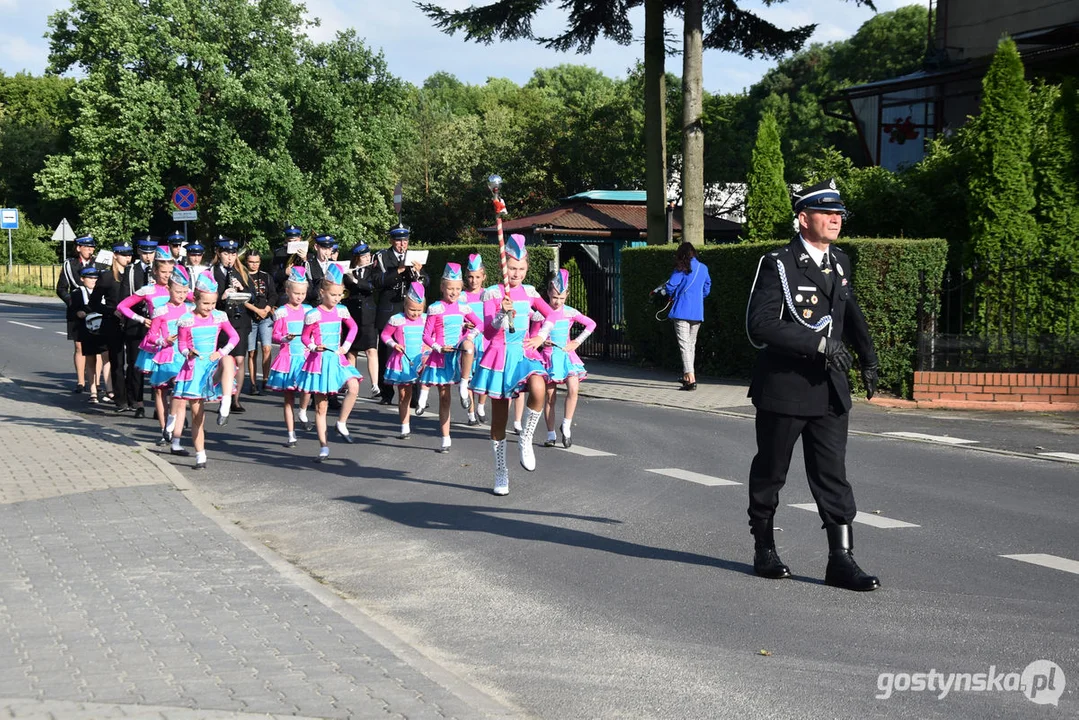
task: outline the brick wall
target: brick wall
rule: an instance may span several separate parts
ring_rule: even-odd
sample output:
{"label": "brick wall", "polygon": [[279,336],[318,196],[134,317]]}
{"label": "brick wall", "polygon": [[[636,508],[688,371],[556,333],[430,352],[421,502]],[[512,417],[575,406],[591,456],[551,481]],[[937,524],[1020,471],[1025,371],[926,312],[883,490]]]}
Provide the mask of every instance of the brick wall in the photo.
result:
{"label": "brick wall", "polygon": [[914,372],[914,400],[919,403],[959,406],[984,406],[988,404],[998,405],[1002,409],[1026,409],[1079,410],[1079,374],[954,372]]}

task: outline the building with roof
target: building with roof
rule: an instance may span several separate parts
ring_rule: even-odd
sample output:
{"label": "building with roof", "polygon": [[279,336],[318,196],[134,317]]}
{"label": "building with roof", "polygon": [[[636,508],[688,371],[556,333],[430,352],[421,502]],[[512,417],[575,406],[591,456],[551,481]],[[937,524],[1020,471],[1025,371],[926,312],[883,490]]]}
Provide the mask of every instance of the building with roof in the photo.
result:
{"label": "building with roof", "polygon": [[1017,43],[1029,78],[1042,77],[1054,82],[1071,73],[1079,56],[1079,0],[929,0],[929,11],[935,10],[934,27],[927,33],[930,43],[924,68],[909,75],[847,88],[824,101],[827,114],[855,122],[867,159],[873,164],[893,170],[918,162],[925,154],[927,141],[960,127],[979,110],[983,78],[999,41],[1006,34]]}

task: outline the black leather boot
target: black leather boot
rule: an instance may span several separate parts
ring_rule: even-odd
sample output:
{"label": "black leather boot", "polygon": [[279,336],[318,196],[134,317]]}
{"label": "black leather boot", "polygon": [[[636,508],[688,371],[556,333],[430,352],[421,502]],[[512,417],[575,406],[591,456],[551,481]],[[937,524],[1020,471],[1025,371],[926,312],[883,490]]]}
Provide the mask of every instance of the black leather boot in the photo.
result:
{"label": "black leather boot", "polygon": [[767,526],[757,527],[752,530],[755,537],[754,571],[759,576],[770,579],[782,579],[791,577],[791,572],[788,566],[783,563],[775,548],[773,526],[770,522]]}
{"label": "black leather boot", "polygon": [[866,573],[858,566],[853,557],[853,544],[852,527],[846,524],[826,527],[829,544],[829,558],[826,571],[825,584],[854,591],[872,591],[881,587],[879,579]]}

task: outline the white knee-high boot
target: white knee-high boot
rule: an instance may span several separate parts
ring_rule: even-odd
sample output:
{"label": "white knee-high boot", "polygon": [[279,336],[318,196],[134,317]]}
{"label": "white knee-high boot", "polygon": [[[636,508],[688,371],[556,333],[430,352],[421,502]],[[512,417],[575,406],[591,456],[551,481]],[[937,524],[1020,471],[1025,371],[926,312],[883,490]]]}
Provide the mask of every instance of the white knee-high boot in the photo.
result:
{"label": "white knee-high boot", "polygon": [[542,415],[542,411],[536,411],[526,407],[522,425],[522,431],[520,434],[518,443],[519,447],[519,458],[521,466],[526,470],[530,472],[536,470],[536,462],[532,444],[534,434],[538,424],[539,420]]}
{"label": "white knee-high boot", "polygon": [[492,441],[495,465],[495,479],[493,491],[495,495],[507,495],[509,492],[509,482],[505,448],[506,448],[506,439]]}

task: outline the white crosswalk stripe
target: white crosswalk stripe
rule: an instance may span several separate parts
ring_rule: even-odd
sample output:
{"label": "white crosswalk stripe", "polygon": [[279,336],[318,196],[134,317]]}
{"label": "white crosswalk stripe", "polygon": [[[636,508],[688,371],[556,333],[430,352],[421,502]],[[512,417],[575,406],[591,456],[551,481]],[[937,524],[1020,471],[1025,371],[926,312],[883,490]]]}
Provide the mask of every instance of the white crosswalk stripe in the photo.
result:
{"label": "white crosswalk stripe", "polygon": [[615,454],[585,447],[574,444],[569,448],[559,448],[567,452],[575,454],[585,457],[613,457]]}
{"label": "white crosswalk stripe", "polygon": [[661,468],[659,469],[646,469],[646,472],[658,474],[707,486],[716,486],[741,485],[742,483],[721,478],[698,473],[678,468]]}
{"label": "white crosswalk stripe", "polygon": [[882,433],[883,435],[901,438],[952,445],[956,445],[977,444],[979,441],[962,439],[944,435],[932,435],[918,432],[896,431]]}
{"label": "white crosswalk stripe", "polygon": [[1079,561],[1069,559],[1049,554],[1036,553],[1034,554],[1024,554],[1002,555],[1000,557],[1006,558],[1067,572],[1074,574],[1079,574]]}
{"label": "white crosswalk stripe", "polygon": [[[906,528],[911,528],[920,527],[919,525],[878,515],[874,513],[866,513],[858,511],[853,522],[864,524],[883,529]],[[792,507],[817,512],[817,507],[815,503],[799,503],[788,505]]]}

